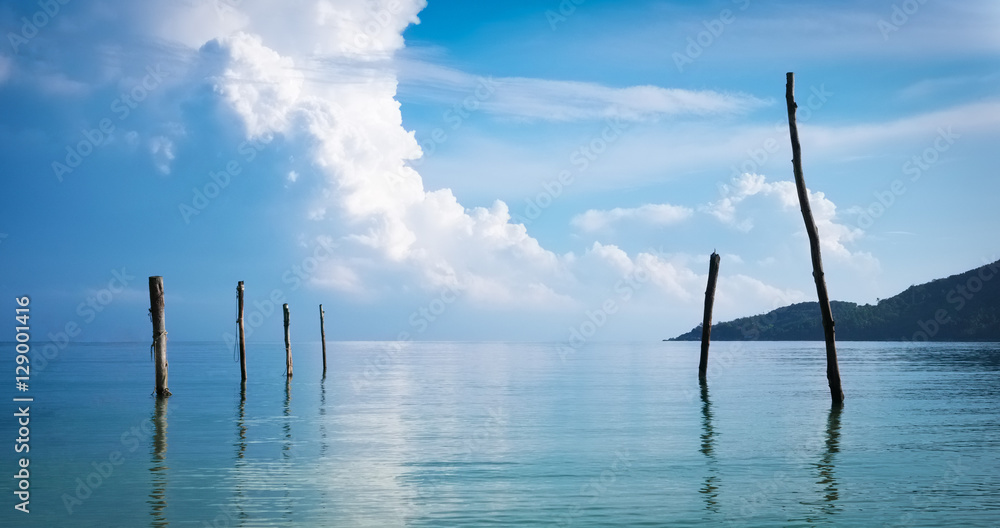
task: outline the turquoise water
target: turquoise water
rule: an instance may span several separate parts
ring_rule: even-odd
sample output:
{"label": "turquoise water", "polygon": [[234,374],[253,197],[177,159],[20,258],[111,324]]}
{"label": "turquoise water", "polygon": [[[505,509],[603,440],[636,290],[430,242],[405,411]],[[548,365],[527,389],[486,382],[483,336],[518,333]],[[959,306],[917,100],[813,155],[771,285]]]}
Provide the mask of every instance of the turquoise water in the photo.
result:
{"label": "turquoise water", "polygon": [[[830,410],[822,343],[715,343],[707,387],[697,381],[698,343],[589,344],[563,357],[560,344],[480,343],[328,343],[328,374],[323,378],[318,344],[294,345],[295,376],[286,384],[283,344],[252,344],[248,349],[249,380],[243,392],[231,351],[216,343],[168,343],[171,398],[158,402],[152,395],[153,372],[147,344],[74,344],[32,372],[30,515],[14,511],[11,479],[0,519],[2,526],[667,526],[1000,526],[1000,346],[993,344],[933,344],[839,343],[840,364],[847,401],[841,411]],[[3,471],[16,472],[13,419],[5,412]],[[4,350],[3,368],[13,371],[12,350]]]}

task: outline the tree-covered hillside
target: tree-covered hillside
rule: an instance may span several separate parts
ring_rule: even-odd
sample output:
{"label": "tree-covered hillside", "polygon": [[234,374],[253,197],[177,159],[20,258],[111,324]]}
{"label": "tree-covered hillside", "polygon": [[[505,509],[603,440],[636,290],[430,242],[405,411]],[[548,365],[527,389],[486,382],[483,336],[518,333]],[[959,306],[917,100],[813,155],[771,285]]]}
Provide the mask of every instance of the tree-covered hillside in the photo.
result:
{"label": "tree-covered hillside", "polygon": [[[837,340],[850,341],[1000,341],[1000,260],[991,264],[954,276],[911,287],[896,296],[881,300],[875,305],[858,305],[850,302],[832,301],[831,306],[834,317]],[[780,308],[768,313],[712,325],[711,340],[824,340],[820,312],[817,302],[806,302]],[[700,326],[671,340],[701,340]]]}

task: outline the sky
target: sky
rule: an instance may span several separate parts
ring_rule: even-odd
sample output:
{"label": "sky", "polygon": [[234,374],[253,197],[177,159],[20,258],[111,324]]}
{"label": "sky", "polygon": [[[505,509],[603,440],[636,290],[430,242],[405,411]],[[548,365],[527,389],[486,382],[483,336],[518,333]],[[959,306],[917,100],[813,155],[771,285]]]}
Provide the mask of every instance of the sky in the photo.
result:
{"label": "sky", "polygon": [[490,3],[453,0],[151,0],[147,2],[43,0],[0,3],[0,171],[0,290],[13,313],[17,296],[30,295],[33,339],[63,347],[78,341],[142,341],[150,339],[148,276],[164,276],[167,329],[172,340],[217,342],[230,348],[235,330],[237,281],[245,281],[248,342],[282,340],[281,303],[290,304],[292,340],[319,340],[318,304],[325,306],[327,340],[529,340],[563,342],[657,340],[681,334],[700,323],[710,253],[722,255],[714,316],[718,322],[816,298],[808,245],[793,182],[784,93],[786,72],[794,72],[804,171],[819,232],[830,298],[870,304],[918,284],[1000,259],[997,162],[1000,131],[1000,4],[994,1],[893,0],[840,2],[523,0]]}

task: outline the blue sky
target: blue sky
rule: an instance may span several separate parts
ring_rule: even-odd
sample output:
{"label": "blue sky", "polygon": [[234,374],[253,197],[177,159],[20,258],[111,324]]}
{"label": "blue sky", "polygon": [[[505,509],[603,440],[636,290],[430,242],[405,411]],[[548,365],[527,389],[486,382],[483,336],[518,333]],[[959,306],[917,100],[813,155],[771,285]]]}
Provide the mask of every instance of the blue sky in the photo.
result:
{"label": "blue sky", "polygon": [[715,319],[729,319],[815,298],[807,243],[794,194],[784,101],[785,71],[795,71],[804,167],[820,231],[831,298],[865,303],[1000,258],[995,238],[1000,98],[1000,5],[990,1],[771,2],[451,1],[302,1],[283,6],[252,0],[122,2],[121,1],[0,3],[4,41],[0,53],[0,157],[5,191],[0,196],[0,289],[8,297],[31,295],[36,339],[57,339],[68,323],[79,341],[145,340],[149,336],[147,276],[164,275],[170,338],[225,342],[235,323],[235,282],[245,280],[252,341],[281,340],[280,302],[291,304],[294,339],[318,340],[317,304],[324,303],[329,339],[497,339],[566,341],[582,329],[593,340],[654,340],[679,334],[699,323],[709,253],[723,254]]}

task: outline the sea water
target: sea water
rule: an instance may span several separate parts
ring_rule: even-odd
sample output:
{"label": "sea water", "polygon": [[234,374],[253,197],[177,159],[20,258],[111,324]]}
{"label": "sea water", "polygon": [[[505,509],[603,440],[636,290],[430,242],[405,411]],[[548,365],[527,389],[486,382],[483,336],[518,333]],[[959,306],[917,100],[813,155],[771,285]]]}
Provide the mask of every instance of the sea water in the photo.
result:
{"label": "sea water", "polygon": [[[993,344],[838,343],[839,361],[846,401],[842,408],[831,407],[823,343],[714,342],[707,384],[698,384],[698,343],[591,343],[573,348],[558,343],[330,342],[324,377],[319,343],[293,345],[294,377],[285,377],[283,343],[248,344],[248,381],[243,388],[233,351],[220,343],[168,343],[170,398],[152,397],[154,374],[148,343],[72,344],[32,371],[30,391],[30,514],[14,510],[16,480],[8,477],[0,526],[73,526],[348,526],[1000,526],[1000,346]],[[8,401],[0,427],[6,447],[0,460],[7,476],[17,472],[15,403]],[[13,344],[5,345],[3,368],[13,373]]]}

